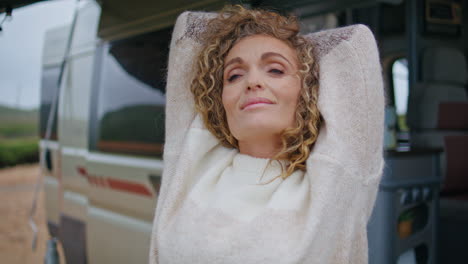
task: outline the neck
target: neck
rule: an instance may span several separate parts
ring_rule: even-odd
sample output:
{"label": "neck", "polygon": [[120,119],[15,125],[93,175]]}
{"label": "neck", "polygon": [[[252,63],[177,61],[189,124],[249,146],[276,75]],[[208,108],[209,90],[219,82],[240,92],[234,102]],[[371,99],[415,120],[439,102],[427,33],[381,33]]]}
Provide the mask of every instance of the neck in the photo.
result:
{"label": "neck", "polygon": [[238,140],[239,150],[240,153],[259,158],[273,158],[281,149],[281,142],[279,138],[275,137],[263,137],[259,138],[253,138],[245,140]]}

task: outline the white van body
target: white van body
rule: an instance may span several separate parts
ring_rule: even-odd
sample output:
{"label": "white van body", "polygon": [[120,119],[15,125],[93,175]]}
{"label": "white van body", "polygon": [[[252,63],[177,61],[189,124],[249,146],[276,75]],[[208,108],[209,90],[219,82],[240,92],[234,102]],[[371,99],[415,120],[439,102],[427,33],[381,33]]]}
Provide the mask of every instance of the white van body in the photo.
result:
{"label": "white van body", "polygon": [[[59,235],[66,250],[68,262],[75,262],[77,255],[86,252],[88,263],[144,263],[148,262],[149,243],[154,209],[156,204],[157,194],[149,182],[148,175],[161,175],[163,167],[161,159],[155,158],[144,158],[95,152],[89,149],[89,126],[92,85],[97,46],[101,44],[97,36],[97,32],[101,8],[95,1],[88,1],[81,5],[75,26],[70,53],[66,63],[59,101],[58,110],[57,140],[41,140],[41,148],[47,148],[51,153],[53,167],[51,172],[43,167],[46,196],[46,206],[49,223],[63,228]],[[47,32],[43,63],[44,70],[58,74],[65,50],[70,30],[69,26]],[[143,194],[121,190],[129,187],[137,186],[147,192]],[[112,185],[115,181],[122,184],[120,190]],[[71,238],[76,238],[79,243],[70,243]],[[73,247],[78,248],[78,252],[73,252]],[[67,249],[71,246],[72,250]]]}

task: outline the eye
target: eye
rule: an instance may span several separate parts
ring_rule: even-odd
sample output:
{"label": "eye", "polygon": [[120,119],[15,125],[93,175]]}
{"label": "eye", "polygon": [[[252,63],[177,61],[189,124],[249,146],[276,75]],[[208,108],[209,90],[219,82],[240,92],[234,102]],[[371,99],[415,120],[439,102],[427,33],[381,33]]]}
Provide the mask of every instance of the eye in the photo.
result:
{"label": "eye", "polygon": [[268,72],[276,75],[280,75],[284,73],[284,71],[278,69],[273,68],[272,70],[271,68]]}
{"label": "eye", "polygon": [[242,75],[236,74],[231,75],[228,79],[228,82],[231,82],[235,80],[241,76]]}

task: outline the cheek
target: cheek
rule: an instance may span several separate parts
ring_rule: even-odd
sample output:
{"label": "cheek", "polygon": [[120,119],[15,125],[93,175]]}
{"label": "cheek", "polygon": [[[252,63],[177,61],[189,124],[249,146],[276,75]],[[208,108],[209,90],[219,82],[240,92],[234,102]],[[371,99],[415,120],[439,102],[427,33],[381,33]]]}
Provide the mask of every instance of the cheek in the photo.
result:
{"label": "cheek", "polygon": [[300,95],[302,88],[302,80],[298,77],[296,77],[296,80],[294,92],[295,96],[294,96],[296,104],[299,100]]}
{"label": "cheek", "polygon": [[223,87],[223,92],[221,96],[223,103],[224,109],[226,112],[227,113],[232,113],[234,109],[236,106],[239,96],[235,91],[236,91],[235,87],[227,86],[228,87]]}
{"label": "cheek", "polygon": [[281,91],[282,95],[281,95],[284,99],[288,107],[290,107],[293,109],[295,109],[299,100],[299,98],[301,90],[301,82],[295,79],[296,80],[286,83],[286,84]]}
{"label": "cheek", "polygon": [[224,107],[228,120],[229,120],[232,114],[233,110],[235,106],[235,98],[232,92],[232,89],[226,88],[228,87],[223,87],[222,98],[223,107]]}
{"label": "cheek", "polygon": [[291,82],[288,88],[289,89],[284,89],[282,95],[284,99],[285,104],[283,110],[282,109],[284,119],[288,125],[288,126],[292,126],[294,124],[296,117],[295,113],[297,109],[301,90],[300,82],[295,81],[297,82]]}

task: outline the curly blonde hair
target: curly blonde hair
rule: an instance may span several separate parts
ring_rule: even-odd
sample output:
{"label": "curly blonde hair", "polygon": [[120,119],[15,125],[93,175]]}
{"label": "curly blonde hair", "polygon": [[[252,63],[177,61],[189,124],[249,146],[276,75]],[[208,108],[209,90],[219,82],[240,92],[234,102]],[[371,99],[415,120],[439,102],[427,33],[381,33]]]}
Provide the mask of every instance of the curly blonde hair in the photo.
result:
{"label": "curly blonde hair", "polygon": [[238,5],[225,7],[217,16],[208,23],[206,31],[203,36],[205,44],[200,53],[197,61],[195,77],[191,84],[191,90],[194,96],[196,109],[201,115],[205,125],[208,129],[225,147],[238,148],[238,143],[230,131],[228,126],[226,114],[222,101],[223,82],[224,60],[231,48],[240,40],[245,37],[259,34],[271,36],[277,38],[296,50],[299,62],[298,73],[302,81],[302,85],[295,114],[295,125],[284,130],[281,136],[282,148],[272,159],[277,160],[287,160],[286,166],[280,176],[285,179],[296,170],[306,170],[306,161],[317,138],[321,121],[321,116],[317,106],[319,73],[318,66],[313,56],[313,46],[303,37],[299,34],[299,24],[297,18],[293,16],[283,16],[271,11],[261,10],[250,10]]}

